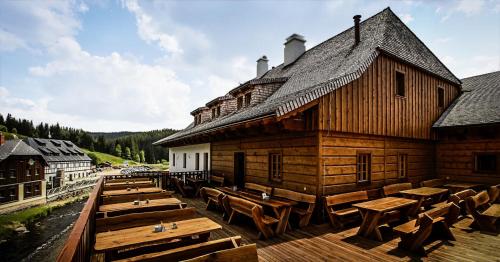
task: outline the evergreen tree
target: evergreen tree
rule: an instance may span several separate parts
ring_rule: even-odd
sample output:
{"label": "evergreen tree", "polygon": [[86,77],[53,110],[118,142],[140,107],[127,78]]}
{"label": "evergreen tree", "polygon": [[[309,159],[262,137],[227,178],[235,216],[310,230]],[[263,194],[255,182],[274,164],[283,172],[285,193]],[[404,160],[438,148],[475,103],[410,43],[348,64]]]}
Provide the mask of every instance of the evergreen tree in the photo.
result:
{"label": "evergreen tree", "polygon": [[0,125],[1,125],[5,126],[5,122],[4,118],[2,114],[0,114]]}
{"label": "evergreen tree", "polygon": [[122,155],[122,150],[120,144],[117,144],[115,148],[115,156],[121,157]]}
{"label": "evergreen tree", "polygon": [[125,158],[127,159],[131,159],[131,151],[129,147],[127,146],[125,149]]}
{"label": "evergreen tree", "polygon": [[145,151],[143,150],[141,150],[139,154],[140,158],[140,162],[143,163],[145,163]]}
{"label": "evergreen tree", "polygon": [[136,162],[140,162],[140,157],[139,153],[136,153],[134,156],[134,161]]}

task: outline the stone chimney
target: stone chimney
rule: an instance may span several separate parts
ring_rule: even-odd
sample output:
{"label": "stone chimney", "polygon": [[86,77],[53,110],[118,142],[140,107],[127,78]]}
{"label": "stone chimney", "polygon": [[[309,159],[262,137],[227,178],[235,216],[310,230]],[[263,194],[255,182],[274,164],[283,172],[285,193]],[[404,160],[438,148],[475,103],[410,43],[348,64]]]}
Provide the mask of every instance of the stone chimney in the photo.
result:
{"label": "stone chimney", "polygon": [[296,59],[302,55],[305,51],[305,42],[306,42],[303,36],[297,34],[293,34],[287,38],[285,43],[284,54],[284,66],[286,66],[296,61]]}
{"label": "stone chimney", "polygon": [[263,56],[257,60],[257,78],[259,78],[263,75],[268,71],[268,60],[266,56],[265,55]]}
{"label": "stone chimney", "polygon": [[359,44],[360,40],[360,23],[361,15],[356,15],[353,17],[354,21],[355,41],[355,45]]}
{"label": "stone chimney", "polygon": [[0,132],[0,146],[4,144],[5,142],[5,138],[2,132]]}

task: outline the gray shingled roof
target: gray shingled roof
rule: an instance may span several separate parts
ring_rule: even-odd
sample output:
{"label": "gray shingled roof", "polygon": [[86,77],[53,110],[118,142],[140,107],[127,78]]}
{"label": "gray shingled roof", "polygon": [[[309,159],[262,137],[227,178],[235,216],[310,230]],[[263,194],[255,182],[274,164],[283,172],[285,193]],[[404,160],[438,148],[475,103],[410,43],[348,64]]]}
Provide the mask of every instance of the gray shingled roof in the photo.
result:
{"label": "gray shingled roof", "polygon": [[433,126],[434,127],[451,127],[456,126],[479,125],[500,123],[500,71],[490,73],[462,79],[462,88],[464,92],[460,97],[456,99],[452,105],[448,108]]}
{"label": "gray shingled roof", "polygon": [[6,159],[10,156],[41,156],[41,154],[37,151],[28,145],[23,141],[19,139],[14,139],[16,140],[7,140],[4,144],[0,146],[0,162]]}
{"label": "gray shingled roof", "polygon": [[91,159],[78,147],[70,141],[64,140],[49,139],[31,138],[26,138],[26,143],[37,151],[41,153],[42,157],[48,162],[86,161],[91,161]]}
{"label": "gray shingled roof", "polygon": [[381,53],[389,54],[458,85],[461,83],[439,60],[390,9],[388,8],[360,23],[361,41],[358,45],[354,45],[354,28],[352,27],[308,50],[293,63],[286,67],[282,64],[272,69],[260,78],[289,78],[273,95],[260,104],[193,127],[184,129],[153,144],[157,145],[173,141],[256,118],[273,115],[282,116],[358,78],[374,60]]}

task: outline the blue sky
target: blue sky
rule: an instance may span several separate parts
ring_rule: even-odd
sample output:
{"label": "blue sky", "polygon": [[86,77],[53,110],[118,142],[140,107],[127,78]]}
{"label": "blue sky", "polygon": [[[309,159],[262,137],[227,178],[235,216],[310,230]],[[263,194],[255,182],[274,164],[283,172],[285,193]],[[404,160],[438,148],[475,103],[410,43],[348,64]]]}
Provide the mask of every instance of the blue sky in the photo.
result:
{"label": "blue sky", "polygon": [[389,6],[430,49],[460,78],[500,70],[500,1],[488,0],[438,1],[179,1],[96,1],[25,1],[1,0],[0,5],[0,114],[10,113],[20,117],[95,131],[147,130],[163,128],[182,128],[192,121],[190,111],[255,76],[256,59],[266,54],[272,65],[279,65],[283,59],[283,45],[285,38],[294,33],[303,34],[307,41],[305,47],[309,48],[352,26],[352,15],[359,14],[365,19]]}

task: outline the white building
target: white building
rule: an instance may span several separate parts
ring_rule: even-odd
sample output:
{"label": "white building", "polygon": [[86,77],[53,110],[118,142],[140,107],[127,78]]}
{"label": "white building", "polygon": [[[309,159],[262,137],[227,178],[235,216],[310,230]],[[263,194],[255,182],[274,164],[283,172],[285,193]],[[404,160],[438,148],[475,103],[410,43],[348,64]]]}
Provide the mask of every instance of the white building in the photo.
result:
{"label": "white building", "polygon": [[89,176],[91,172],[91,160],[83,151],[70,141],[51,139],[27,138],[25,142],[42,154],[43,157],[48,164],[48,165],[45,169],[45,178],[47,182],[47,188],[57,187],[61,184],[65,184],[72,183],[85,178]]}
{"label": "white building", "polygon": [[210,143],[206,143],[202,144],[199,144],[169,148],[169,168],[170,172],[177,172],[200,171],[206,171],[210,170]]}

